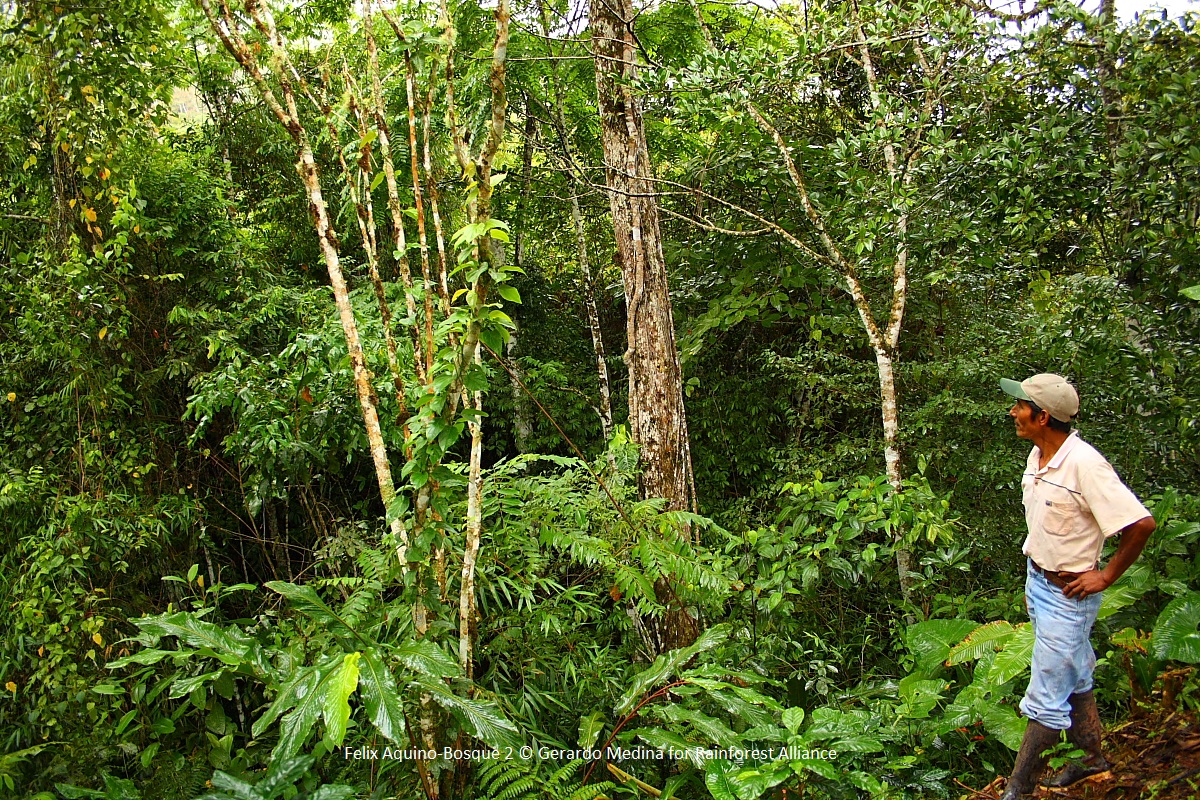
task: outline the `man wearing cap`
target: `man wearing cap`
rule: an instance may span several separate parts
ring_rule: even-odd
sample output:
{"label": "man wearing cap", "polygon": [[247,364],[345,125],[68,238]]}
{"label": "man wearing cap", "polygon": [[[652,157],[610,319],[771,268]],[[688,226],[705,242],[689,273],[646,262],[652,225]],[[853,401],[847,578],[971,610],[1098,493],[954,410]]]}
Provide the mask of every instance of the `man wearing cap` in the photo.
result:
{"label": "man wearing cap", "polygon": [[[1020,382],[1002,379],[1001,388],[1016,399],[1009,413],[1015,423],[1016,435],[1033,443],[1021,481],[1028,534],[1022,549],[1028,559],[1025,598],[1035,635],[1030,683],[1020,707],[1029,722],[1002,800],[1016,800],[1032,793],[1046,764],[1043,752],[1057,744],[1064,729],[1071,743],[1086,754],[1081,764],[1070,764],[1051,781],[1052,786],[1064,787],[1109,768],[1101,752],[1102,729],[1092,689],[1095,655],[1089,640],[1105,588],[1112,585],[1138,557],[1156,525],[1152,516],[1118,477],[1109,462],[1070,427],[1080,407],[1076,389],[1061,375],[1042,373]],[[1116,553],[1102,569],[1098,564],[1106,537],[1122,534]]]}

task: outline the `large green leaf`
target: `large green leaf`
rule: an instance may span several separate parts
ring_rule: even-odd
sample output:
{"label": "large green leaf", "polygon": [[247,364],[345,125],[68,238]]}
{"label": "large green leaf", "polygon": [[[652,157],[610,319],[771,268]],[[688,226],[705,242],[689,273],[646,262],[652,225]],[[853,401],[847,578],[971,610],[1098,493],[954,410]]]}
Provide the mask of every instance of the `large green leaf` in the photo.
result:
{"label": "large green leaf", "polygon": [[340,746],[345,736],[351,711],[348,700],[358,686],[360,653],[356,652],[346,654],[340,667],[331,674],[329,681],[329,688],[325,696],[323,714],[326,727],[326,740],[335,747]]}
{"label": "large green leaf", "polygon": [[417,640],[391,649],[388,653],[396,658],[414,673],[438,678],[457,677],[463,673],[458,661],[433,642],[428,640]]}
{"label": "large green leaf", "polygon": [[715,647],[722,643],[730,634],[730,625],[722,624],[708,629],[691,645],[658,656],[650,667],[634,677],[629,687],[615,706],[614,711],[617,716],[624,717],[632,711],[647,690],[664,682],[673,676],[697,654]]}
{"label": "large green leaf", "polygon": [[303,586],[281,581],[272,581],[264,584],[265,588],[275,591],[287,599],[292,606],[306,616],[325,627],[336,636],[358,639],[365,644],[370,644],[349,627],[347,623],[328,606],[321,599],[311,586]]}
{"label": "large green leaf", "polygon": [[986,730],[1011,750],[1018,750],[1024,735],[1027,720],[1019,716],[1015,710],[1009,706],[998,703],[993,700],[979,699],[977,709]]}
{"label": "large green leaf", "polygon": [[601,712],[593,712],[593,713],[580,719],[579,730],[578,744],[580,748],[589,748],[594,745],[605,726],[605,719]]}
{"label": "large green leaf", "polygon": [[270,763],[267,775],[253,788],[263,798],[272,798],[293,785],[305,775],[315,761],[315,757],[306,755],[288,759],[274,761]]}
{"label": "large green leaf", "polygon": [[405,744],[407,740],[405,736],[405,720],[402,700],[398,693],[395,679],[391,671],[383,662],[374,647],[363,651],[360,667],[359,681],[364,704],[372,723],[384,737],[396,744]]}
{"label": "large green leaf", "polygon": [[337,667],[343,663],[342,657],[336,657],[322,664],[315,670],[313,679],[297,686],[295,692],[297,700],[294,707],[281,719],[279,739],[272,753],[272,760],[289,758],[297,753],[307,740],[317,720],[324,711],[327,693],[332,691],[331,677],[339,671]]}
{"label": "large green leaf", "polygon": [[243,634],[235,625],[224,628],[211,623],[205,622],[186,612],[178,612],[174,614],[145,617],[133,621],[139,628],[156,637],[175,636],[181,641],[193,647],[207,649],[219,656],[223,655],[234,657],[239,663],[254,640]]}
{"label": "large green leaf", "polygon": [[987,677],[987,682],[996,685],[1004,684],[1029,669],[1031,664],[1035,639],[1033,626],[1028,623],[1022,623],[1017,625],[1013,634],[1007,641],[1001,651],[996,655]]}
{"label": "large green leaf", "polygon": [[1162,611],[1157,620],[1152,634],[1151,647],[1154,656],[1162,661],[1168,659],[1194,664],[1200,662],[1200,592],[1192,592],[1175,599]]}
{"label": "large green leaf", "polygon": [[441,681],[421,676],[413,681],[410,685],[430,695],[434,701],[453,713],[455,717],[467,727],[469,733],[478,739],[499,749],[519,748],[522,742],[515,725],[505,717],[494,702],[483,702],[463,698],[455,694]]}
{"label": "large green leaf", "polygon": [[952,648],[980,626],[977,622],[964,619],[942,619],[917,623],[908,627],[906,635],[907,646],[916,658],[916,671],[928,676],[940,668],[948,657]]}
{"label": "large green leaf", "polygon": [[1016,628],[1010,623],[1002,619],[979,626],[973,631],[959,644],[952,648],[947,659],[947,664],[954,665],[978,659],[988,652],[998,650],[1013,634]]}
{"label": "large green leaf", "polygon": [[1105,619],[1137,601],[1151,588],[1147,585],[1137,586],[1127,581],[1123,580],[1103,591],[1101,606],[1098,613],[1098,619]]}
{"label": "large green leaf", "polygon": [[744,746],[740,737],[730,729],[720,720],[684,706],[671,704],[657,707],[657,711],[666,720],[677,723],[687,723],[705,741],[723,748],[739,748]]}
{"label": "large green leaf", "polygon": [[919,674],[913,674],[901,680],[898,685],[899,695],[904,704],[903,717],[910,719],[925,719],[941,699],[941,692],[947,687],[947,682],[943,680],[922,680]]}
{"label": "large green leaf", "polygon": [[282,714],[292,707],[302,697],[307,695],[321,678],[317,666],[301,668],[278,692],[274,700],[267,710],[252,726],[252,736],[258,737]]}

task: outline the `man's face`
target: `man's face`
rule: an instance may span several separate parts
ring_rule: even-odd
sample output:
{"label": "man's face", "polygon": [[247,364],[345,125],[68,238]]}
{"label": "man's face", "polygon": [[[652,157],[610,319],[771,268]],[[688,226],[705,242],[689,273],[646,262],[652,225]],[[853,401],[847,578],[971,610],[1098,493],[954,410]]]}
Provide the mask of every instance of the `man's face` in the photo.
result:
{"label": "man's face", "polygon": [[1041,415],[1035,416],[1029,403],[1022,400],[1017,400],[1009,411],[1009,415],[1014,419],[1016,435],[1020,438],[1033,440],[1041,427],[1040,420]]}

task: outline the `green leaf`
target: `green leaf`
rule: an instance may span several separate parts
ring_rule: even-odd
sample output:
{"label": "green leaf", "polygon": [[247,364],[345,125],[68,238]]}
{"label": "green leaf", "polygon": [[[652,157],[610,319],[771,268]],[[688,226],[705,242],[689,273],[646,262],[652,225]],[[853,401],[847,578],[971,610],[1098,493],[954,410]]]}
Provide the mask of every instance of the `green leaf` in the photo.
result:
{"label": "green leaf", "polygon": [[187,611],[173,614],[144,617],[133,621],[139,628],[156,637],[175,636],[181,641],[195,648],[207,648],[216,654],[231,656],[240,661],[253,641],[235,626],[231,626],[227,629],[198,619]]}
{"label": "green leaf", "polygon": [[349,698],[358,687],[360,652],[345,654],[341,667],[330,674],[329,687],[324,700],[323,715],[326,727],[326,739],[335,747],[340,746],[345,737],[350,715]]}
{"label": "green leaf", "polygon": [[518,304],[522,302],[519,292],[516,288],[505,284],[499,284],[496,288],[501,297],[510,302]]}
{"label": "green leaf", "polygon": [[266,588],[276,592],[288,599],[291,605],[306,616],[325,627],[334,635],[351,638],[361,638],[327,605],[321,599],[311,586],[301,586],[281,581],[271,581],[264,584]]}
{"label": "green leaf", "polygon": [[274,798],[284,790],[290,787],[303,777],[311,767],[315,760],[314,756],[306,755],[280,761],[271,761],[267,775],[254,788],[257,795],[262,798]]}
{"label": "green leaf", "polygon": [[1191,592],[1174,600],[1162,611],[1157,620],[1152,634],[1151,649],[1155,657],[1161,660],[1169,659],[1192,664],[1200,663],[1200,592]]}
{"label": "green leaf", "polygon": [[708,629],[691,645],[658,656],[650,667],[634,677],[628,689],[615,706],[614,711],[617,716],[624,717],[631,711],[649,688],[664,682],[686,664],[697,654],[720,645],[729,635],[731,627],[727,624],[721,624]]}
{"label": "green leaf", "polygon": [[580,719],[578,743],[579,747],[584,749],[592,747],[596,742],[605,725],[605,720],[601,712],[592,712],[594,713]]}
{"label": "green leaf", "polygon": [[1180,293],[1191,300],[1200,301],[1200,284],[1192,286],[1180,290]]}
{"label": "green leaf", "polygon": [[1012,707],[998,703],[993,700],[981,699],[978,703],[977,707],[986,730],[1010,749],[1014,751],[1018,750],[1022,741],[1027,721],[1016,712]]}
{"label": "green leaf", "polygon": [[805,710],[802,708],[787,708],[782,713],[782,723],[792,735],[796,735],[805,718]]}
{"label": "green leaf", "polygon": [[482,741],[499,749],[520,747],[522,742],[515,725],[505,717],[494,702],[482,702],[457,696],[441,681],[421,676],[414,680],[411,685],[423,692],[429,693],[433,700],[451,712],[461,722],[466,725],[469,733]]}
{"label": "green leaf", "polygon": [[661,706],[656,709],[664,719],[672,722],[689,724],[695,732],[707,742],[726,748],[738,748],[743,746],[742,739],[720,720],[684,706],[672,704]]}
{"label": "green leaf", "polygon": [[211,778],[214,788],[222,789],[240,800],[263,800],[263,796],[255,790],[254,786],[247,782],[217,769]]}
{"label": "green leaf", "polygon": [[308,694],[319,679],[317,666],[303,668],[290,679],[279,691],[274,700],[267,710],[252,726],[252,735],[257,738],[262,735],[273,722],[282,714],[292,707],[302,697]]}
{"label": "green leaf", "polygon": [[405,720],[402,700],[398,693],[395,679],[392,673],[381,660],[377,651],[372,647],[363,652],[359,678],[363,700],[369,717],[372,723],[384,737],[396,744],[404,744],[408,742],[405,736]]}
{"label": "green leaf", "polygon": [[737,789],[730,776],[737,768],[733,763],[725,759],[712,759],[705,763],[705,784],[714,800],[740,800]]}
{"label": "green leaf", "polygon": [[1136,586],[1127,581],[1123,580],[1103,591],[1101,606],[1098,615],[1098,619],[1105,619],[1137,601],[1149,590],[1150,586]]}
{"label": "green leaf", "polygon": [[324,709],[327,694],[331,689],[331,677],[342,662],[342,658],[336,657],[321,665],[315,672],[313,681],[297,686],[296,692],[297,700],[295,707],[281,719],[279,739],[271,755],[272,760],[291,758],[305,744],[318,718]]}
{"label": "green leaf", "polygon": [[1009,638],[1004,647],[996,656],[987,677],[988,684],[1000,685],[1006,683],[1030,668],[1035,640],[1033,626],[1028,623],[1022,623],[1016,626],[1015,633]]}
{"label": "green leaf", "polygon": [[947,661],[948,665],[955,665],[980,658],[987,652],[993,651],[1001,647],[1013,634],[1015,629],[1011,623],[1003,620],[998,620],[978,627],[959,644],[950,651]]}
{"label": "green leaf", "polygon": [[177,651],[154,649],[139,652],[107,663],[106,668],[115,669],[135,664],[148,666],[156,663],[168,657],[190,654],[195,651]]}
{"label": "green leaf", "polygon": [[917,623],[908,627],[906,634],[906,644],[916,658],[916,671],[929,675],[937,671],[949,656],[952,648],[979,627],[978,623],[964,619],[942,619]]}
{"label": "green leaf", "polygon": [[369,192],[373,193],[383,181],[385,178],[385,172],[379,172],[372,181],[369,188]]}

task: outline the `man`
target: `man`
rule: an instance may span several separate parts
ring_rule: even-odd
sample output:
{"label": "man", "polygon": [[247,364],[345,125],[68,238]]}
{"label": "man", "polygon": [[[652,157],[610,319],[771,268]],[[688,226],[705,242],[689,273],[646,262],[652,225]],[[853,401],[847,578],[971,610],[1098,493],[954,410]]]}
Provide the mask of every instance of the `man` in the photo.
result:
{"label": "man", "polygon": [[[1061,788],[1109,768],[1101,752],[1102,728],[1092,690],[1095,655],[1089,637],[1100,606],[1103,590],[1117,581],[1139,555],[1156,525],[1153,518],[1098,451],[1082,440],[1070,426],[1080,407],[1076,389],[1062,376],[1043,373],[1020,382],[1002,378],[1001,389],[1016,399],[1009,413],[1015,423],[1016,435],[1033,443],[1021,482],[1028,533],[1022,548],[1028,560],[1025,597],[1035,635],[1031,679],[1020,710],[1030,720],[1002,800],[1016,800],[1033,792],[1046,764],[1043,752],[1057,744],[1064,729],[1071,743],[1086,754],[1081,764],[1069,764],[1050,784]],[[1118,551],[1102,569],[1098,565],[1105,538],[1120,533]]]}

